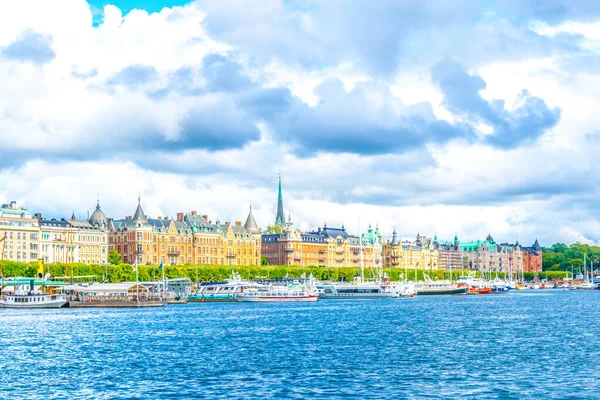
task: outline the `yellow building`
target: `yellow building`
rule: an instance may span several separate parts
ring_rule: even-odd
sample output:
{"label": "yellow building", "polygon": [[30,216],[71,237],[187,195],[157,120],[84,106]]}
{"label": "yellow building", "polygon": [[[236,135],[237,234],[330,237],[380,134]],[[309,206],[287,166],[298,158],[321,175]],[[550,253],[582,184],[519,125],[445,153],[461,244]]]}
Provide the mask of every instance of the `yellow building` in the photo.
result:
{"label": "yellow building", "polygon": [[37,219],[26,209],[17,207],[13,200],[10,204],[4,204],[0,209],[0,236],[5,238],[4,242],[0,244],[0,249],[4,248],[4,252],[3,259],[8,260],[26,262],[33,261],[37,261],[39,257],[40,245],[39,237],[40,231]]}
{"label": "yellow building", "polygon": [[392,240],[386,243],[384,252],[385,266],[388,267],[410,269],[414,269],[435,270],[439,269],[439,252],[435,242],[435,237],[433,240],[429,238],[418,235],[415,241],[399,241],[396,230],[394,230]]}
{"label": "yellow building", "polygon": [[244,265],[260,265],[260,230],[256,224],[251,209],[245,225],[238,221],[233,224],[209,221],[207,214],[202,216],[195,211],[188,213],[178,213],[175,220],[168,217],[147,218],[138,202],[138,207],[134,215],[123,220],[109,220],[109,248],[117,251],[124,262],[131,263],[135,260],[140,264],[182,265],[186,264],[225,265],[239,266]]}

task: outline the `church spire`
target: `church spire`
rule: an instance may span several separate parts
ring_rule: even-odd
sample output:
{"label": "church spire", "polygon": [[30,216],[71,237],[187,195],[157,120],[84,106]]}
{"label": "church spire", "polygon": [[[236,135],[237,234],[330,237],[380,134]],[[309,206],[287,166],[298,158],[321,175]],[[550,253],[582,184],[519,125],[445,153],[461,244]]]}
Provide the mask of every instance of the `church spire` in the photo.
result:
{"label": "church spire", "polygon": [[281,178],[281,174],[279,174],[278,193],[278,197],[277,212],[276,216],[275,225],[281,226],[285,225],[285,217],[283,205],[282,192]]}

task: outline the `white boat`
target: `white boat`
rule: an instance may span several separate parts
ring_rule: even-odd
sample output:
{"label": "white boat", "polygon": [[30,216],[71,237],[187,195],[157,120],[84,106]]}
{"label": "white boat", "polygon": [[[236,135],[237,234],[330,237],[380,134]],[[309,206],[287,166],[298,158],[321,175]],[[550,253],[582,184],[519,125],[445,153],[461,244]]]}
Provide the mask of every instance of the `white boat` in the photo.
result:
{"label": "white boat", "polygon": [[394,297],[394,293],[390,288],[386,288],[379,284],[375,283],[324,283],[320,284],[317,284],[317,292],[320,299],[375,299],[390,298]]}
{"label": "white boat", "polygon": [[40,281],[33,278],[20,278],[18,279],[4,281],[2,285],[3,289],[0,299],[0,307],[4,308],[25,309],[60,308],[64,306],[67,302],[65,294],[55,292],[55,288],[65,284],[61,282]]}
{"label": "white boat", "polygon": [[237,295],[237,301],[240,302],[316,302],[319,298],[318,294],[299,285],[287,286],[276,286],[272,285],[267,289],[263,289],[255,291],[241,293]]}
{"label": "white boat", "polygon": [[391,290],[393,294],[393,297],[397,298],[404,297],[413,297],[416,295],[416,291],[414,282],[410,281],[404,281],[402,282],[396,282],[391,285]]}
{"label": "white boat", "polygon": [[231,277],[225,281],[221,282],[204,282],[199,285],[196,292],[189,294],[187,298],[189,302],[219,302],[236,301],[238,296],[238,295],[267,289],[268,286],[261,284],[244,280],[243,280],[239,274],[232,272]]}

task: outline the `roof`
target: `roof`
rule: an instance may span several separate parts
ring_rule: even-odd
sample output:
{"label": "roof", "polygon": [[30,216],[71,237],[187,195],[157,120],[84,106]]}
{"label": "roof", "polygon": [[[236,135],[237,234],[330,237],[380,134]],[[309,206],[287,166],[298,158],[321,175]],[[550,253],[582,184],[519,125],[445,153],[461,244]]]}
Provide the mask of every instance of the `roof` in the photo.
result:
{"label": "roof", "polygon": [[66,286],[68,283],[57,281],[45,281],[34,278],[20,277],[21,278],[7,279],[3,280],[1,285],[3,286],[26,285],[30,285],[31,281],[33,281],[35,286]]}
{"label": "roof", "polygon": [[91,285],[87,287],[82,287],[76,290],[79,292],[86,293],[125,293],[132,289],[135,289],[137,285],[142,290],[148,290],[141,284],[137,284],[134,282],[128,282],[124,283],[112,283],[106,284],[98,283]]}
{"label": "roof", "polygon": [[135,213],[133,217],[133,221],[142,221],[147,222],[147,220],[144,212],[141,206],[141,202],[139,196],[138,199],[138,205],[136,209]]}
{"label": "roof", "polygon": [[344,239],[347,239],[349,236],[345,229],[346,228],[335,228],[327,227],[326,225],[322,228],[324,229],[319,229],[318,233],[322,235],[327,238],[336,238],[340,236]]}
{"label": "roof", "polygon": [[252,207],[250,206],[249,214],[245,223],[244,226],[247,231],[252,234],[259,234],[261,233],[260,229],[257,224],[252,212]]}

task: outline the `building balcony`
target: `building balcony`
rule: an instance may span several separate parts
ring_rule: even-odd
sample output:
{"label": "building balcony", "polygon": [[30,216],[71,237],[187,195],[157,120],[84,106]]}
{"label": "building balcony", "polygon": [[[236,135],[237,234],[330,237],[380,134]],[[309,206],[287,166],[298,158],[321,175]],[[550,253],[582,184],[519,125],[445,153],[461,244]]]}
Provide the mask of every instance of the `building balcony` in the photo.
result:
{"label": "building balcony", "polygon": [[229,258],[234,258],[237,256],[234,254],[227,254],[226,257]]}
{"label": "building balcony", "polygon": [[343,254],[345,252],[344,249],[336,249],[335,252],[337,254]]}
{"label": "building balcony", "polygon": [[167,253],[167,255],[172,256],[178,256],[180,255],[180,251],[178,250],[169,250]]}
{"label": "building balcony", "polygon": [[284,248],[284,252],[292,252],[295,250],[292,248]]}
{"label": "building balcony", "polygon": [[325,250],[323,249],[322,249],[317,252],[320,254],[325,254]]}

